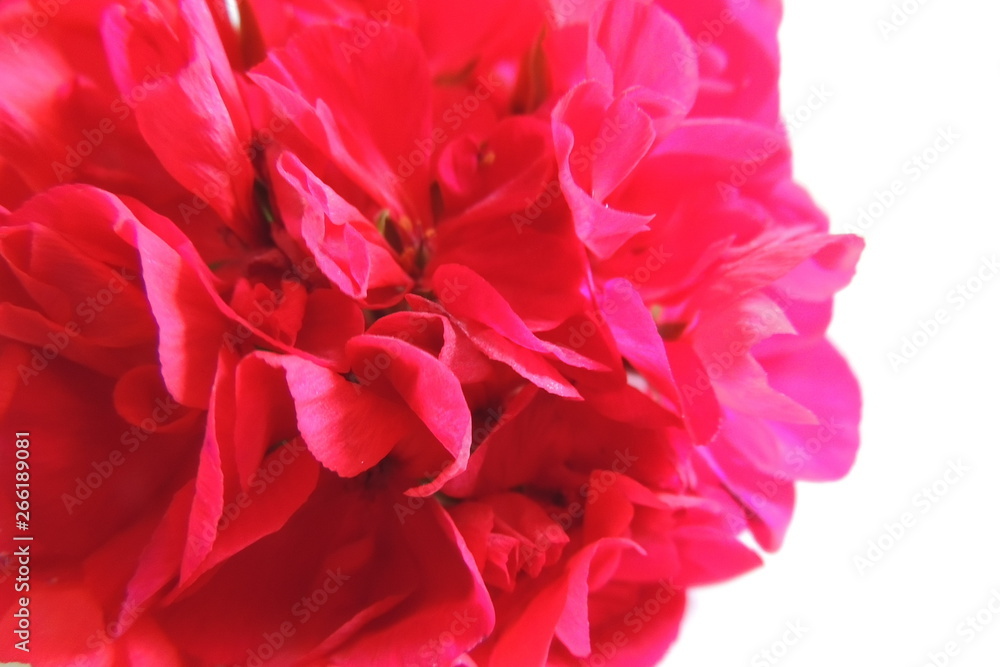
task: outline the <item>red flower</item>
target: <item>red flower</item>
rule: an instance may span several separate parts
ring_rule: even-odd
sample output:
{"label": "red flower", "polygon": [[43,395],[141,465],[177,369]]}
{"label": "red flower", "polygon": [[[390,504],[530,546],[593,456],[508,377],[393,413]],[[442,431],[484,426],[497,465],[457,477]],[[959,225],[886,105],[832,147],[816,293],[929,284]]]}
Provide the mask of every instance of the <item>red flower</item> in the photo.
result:
{"label": "red flower", "polygon": [[[763,0],[535,2],[478,5],[441,0],[340,3],[96,1],[44,6],[12,2],[0,16],[8,42],[0,57],[0,275],[0,420],[6,433],[30,431],[31,588],[3,588],[1,631],[13,637],[22,594],[30,596],[30,655],[6,643],[0,657],[43,665],[333,664],[434,665],[656,664],[677,636],[688,588],[736,577],[761,561],[738,537],[748,528],[764,550],[778,549],[790,521],[796,480],[829,480],[847,473],[856,452],[860,399],[851,371],[825,338],[833,294],[849,282],[862,242],[829,235],[826,219],[790,179],[788,140],[777,116],[776,3]],[[10,578],[20,557],[3,545],[0,564]],[[18,497],[8,491],[0,511],[13,518]],[[14,469],[14,449],[3,449],[4,469]]]}

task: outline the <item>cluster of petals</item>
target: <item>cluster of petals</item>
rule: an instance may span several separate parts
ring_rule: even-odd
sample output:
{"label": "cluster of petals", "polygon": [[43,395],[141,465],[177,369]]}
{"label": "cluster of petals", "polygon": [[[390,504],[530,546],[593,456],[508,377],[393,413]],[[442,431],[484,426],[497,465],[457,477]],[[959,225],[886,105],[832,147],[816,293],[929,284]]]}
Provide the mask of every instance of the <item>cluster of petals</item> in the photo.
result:
{"label": "cluster of petals", "polygon": [[[47,0],[10,0],[0,13],[0,432],[31,431],[31,655],[35,665],[377,665],[382,666],[655,665],[677,637],[689,588],[738,577],[780,546],[792,515],[795,481],[838,479],[856,457],[860,400],[853,374],[826,338],[834,293],[850,282],[862,243],[857,237],[830,235],[826,218],[792,180],[788,139],[777,108],[779,0]],[[0,660],[25,659],[14,647],[17,559],[7,538],[1,546]],[[6,481],[0,514],[13,518],[17,499]],[[3,447],[0,470],[14,469],[14,449]]]}

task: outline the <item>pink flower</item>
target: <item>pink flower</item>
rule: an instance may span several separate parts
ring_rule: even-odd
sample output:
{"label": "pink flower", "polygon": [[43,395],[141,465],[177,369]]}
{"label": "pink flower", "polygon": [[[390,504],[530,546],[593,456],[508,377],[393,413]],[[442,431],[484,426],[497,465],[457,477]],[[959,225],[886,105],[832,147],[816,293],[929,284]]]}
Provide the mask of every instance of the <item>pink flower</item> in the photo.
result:
{"label": "pink flower", "polygon": [[[688,589],[738,576],[762,562],[739,538],[748,529],[763,550],[778,549],[791,519],[795,480],[831,480],[847,473],[857,450],[860,398],[851,370],[825,338],[834,293],[849,282],[863,243],[855,237],[829,235],[826,218],[791,180],[788,139],[777,117],[777,3],[765,0],[537,2],[471,4],[440,0],[339,3],[98,0],[49,7],[13,2],[0,15],[8,46],[0,54],[0,275],[0,419],[6,432],[31,433],[31,662],[40,665],[484,665],[656,664],[677,637]],[[0,630],[12,637],[18,599],[4,587]],[[12,549],[0,546],[5,574],[18,566]],[[0,509],[12,518],[19,498],[9,491]],[[14,449],[3,449],[3,469],[14,469]],[[0,659],[26,658],[7,642]]]}

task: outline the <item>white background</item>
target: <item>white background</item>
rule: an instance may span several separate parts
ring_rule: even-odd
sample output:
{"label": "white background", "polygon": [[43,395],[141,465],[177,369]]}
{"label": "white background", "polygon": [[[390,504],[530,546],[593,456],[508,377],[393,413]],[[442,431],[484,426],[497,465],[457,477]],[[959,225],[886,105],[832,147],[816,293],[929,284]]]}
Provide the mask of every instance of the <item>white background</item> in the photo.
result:
{"label": "white background", "polygon": [[[833,96],[792,134],[796,174],[830,215],[835,232],[858,227],[858,210],[878,203],[878,195],[899,180],[903,189],[881,216],[862,223],[867,246],[854,283],[837,298],[832,338],[853,364],[864,391],[862,448],[854,471],[840,483],[800,486],[799,503],[784,548],[755,573],[728,584],[696,591],[679,640],[663,664],[667,667],[944,667],[1000,667],[1000,615],[986,608],[995,591],[994,609],[1000,610],[1000,351],[1000,275],[987,282],[970,302],[951,290],[965,286],[990,257],[1000,258],[1000,5],[990,0],[844,0],[834,3],[788,0],[780,36],[783,50],[782,105],[787,117],[808,100],[812,86],[825,85]],[[931,336],[916,335],[922,346],[911,360],[894,368],[890,356],[941,308],[948,321]],[[949,127],[960,136],[943,154],[932,147],[938,131]],[[870,568],[857,562],[879,540],[888,548]],[[970,469],[952,485],[943,480],[951,461]],[[933,504],[913,498],[936,482],[941,495]],[[908,513],[914,518],[897,540],[887,530]],[[934,162],[924,171],[908,160],[927,151]],[[979,613],[990,623],[977,630],[964,619]],[[896,14],[899,30],[886,28],[896,6],[911,13]],[[785,630],[789,622],[807,629],[799,639]]]}

